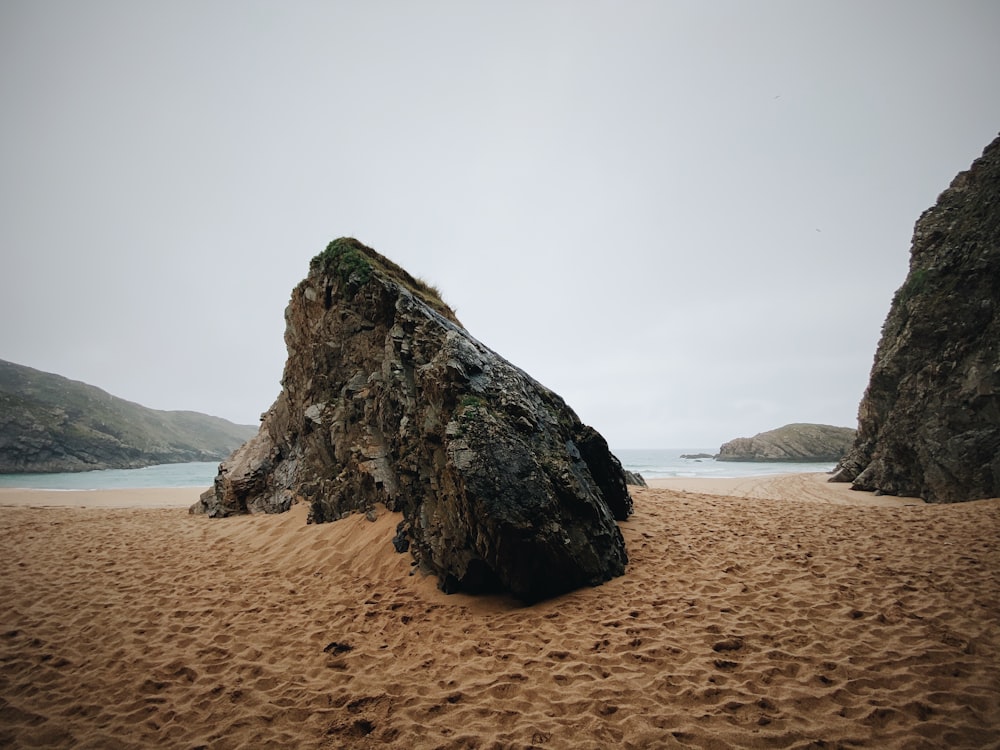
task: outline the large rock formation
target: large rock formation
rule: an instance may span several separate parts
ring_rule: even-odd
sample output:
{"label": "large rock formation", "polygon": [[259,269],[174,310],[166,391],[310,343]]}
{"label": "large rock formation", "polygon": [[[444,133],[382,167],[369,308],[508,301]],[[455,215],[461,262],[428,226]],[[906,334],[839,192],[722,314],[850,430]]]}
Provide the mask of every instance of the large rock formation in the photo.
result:
{"label": "large rock formation", "polygon": [[715,459],[719,461],[787,462],[838,462],[850,447],[856,434],[853,428],[840,427],[825,425],[796,423],[758,434],[750,438],[737,438],[722,445]]}
{"label": "large rock formation", "polygon": [[629,517],[632,507],[622,467],[598,432],[584,425],[562,399],[471,337],[433,289],[356,240],[337,239],[312,261],[308,277],[294,289],[286,314],[287,359],[280,396],[264,417],[259,434],[222,464],[214,485],[191,510],[217,516],[251,512],[281,512],[299,497],[310,503],[312,522],[332,521],[380,503],[405,515],[394,542],[398,550],[410,550],[418,564],[436,575],[443,590],[472,592],[504,589],[529,602],[621,575],[628,559],[616,521]]}
{"label": "large rock formation", "polygon": [[255,432],[256,426],[237,425],[222,419],[194,412],[153,410],[111,395],[97,387],[13,363],[0,360],[0,473],[44,473],[145,467],[156,464],[219,460],[227,456]]}
{"label": "large rock formation", "polygon": [[859,408],[858,438],[833,479],[853,482],[853,488],[921,498],[933,502],[953,502],[1000,496],[1000,137],[989,145],[968,171],[960,173],[915,224],[908,277],[895,296],[883,328],[869,382]]}

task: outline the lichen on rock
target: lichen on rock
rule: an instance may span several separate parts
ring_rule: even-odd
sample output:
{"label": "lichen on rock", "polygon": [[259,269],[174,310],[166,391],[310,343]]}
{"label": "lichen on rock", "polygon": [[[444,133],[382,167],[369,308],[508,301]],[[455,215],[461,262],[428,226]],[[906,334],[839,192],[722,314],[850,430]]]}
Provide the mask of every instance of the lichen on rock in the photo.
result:
{"label": "lichen on rock", "polygon": [[191,510],[219,516],[250,512],[283,512],[297,498],[309,502],[311,522],[327,522],[381,504],[405,516],[394,543],[397,549],[407,549],[422,568],[436,575],[444,591],[508,591],[527,602],[550,597],[581,586],[598,584],[623,573],[628,559],[616,520],[625,520],[633,510],[622,467],[598,432],[583,424],[561,398],[470,336],[434,289],[353,238],[341,238],[312,260],[308,277],[294,289],[286,314],[287,359],[280,396],[263,418],[259,434],[223,463],[213,486]]}

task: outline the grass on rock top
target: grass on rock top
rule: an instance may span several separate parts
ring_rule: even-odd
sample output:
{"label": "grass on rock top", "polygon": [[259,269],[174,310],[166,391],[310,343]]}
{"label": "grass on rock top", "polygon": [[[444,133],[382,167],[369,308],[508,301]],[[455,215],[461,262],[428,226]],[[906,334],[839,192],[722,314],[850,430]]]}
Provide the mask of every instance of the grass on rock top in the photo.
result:
{"label": "grass on rock top", "polygon": [[374,273],[379,273],[405,288],[437,312],[453,322],[458,323],[453,310],[444,302],[438,289],[422,280],[413,276],[395,263],[354,238],[348,237],[341,237],[330,242],[323,252],[314,257],[310,264],[310,270],[318,270],[337,277],[346,285],[354,285],[359,288],[368,283]]}

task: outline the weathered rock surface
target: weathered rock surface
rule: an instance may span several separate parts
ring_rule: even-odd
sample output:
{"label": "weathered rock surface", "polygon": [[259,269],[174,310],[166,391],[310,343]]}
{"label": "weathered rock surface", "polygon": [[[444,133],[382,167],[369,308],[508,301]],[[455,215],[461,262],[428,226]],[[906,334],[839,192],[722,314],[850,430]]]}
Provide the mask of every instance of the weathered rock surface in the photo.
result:
{"label": "weathered rock surface", "polygon": [[156,464],[219,460],[226,457],[256,431],[256,426],[237,425],[223,419],[194,412],[153,410],[111,395],[97,387],[13,363],[0,360],[0,473],[43,473],[144,467]]}
{"label": "weathered rock surface", "polygon": [[626,470],[625,473],[625,480],[627,485],[631,486],[646,487],[648,486],[643,476],[639,473]]}
{"label": "weathered rock surface", "polygon": [[715,459],[719,461],[790,462],[835,462],[840,460],[852,444],[856,431],[852,428],[816,424],[794,423],[747,438],[737,438],[722,445]]}
{"label": "weathered rock surface", "polygon": [[380,503],[404,515],[394,545],[410,551],[418,564],[436,575],[444,591],[506,590],[530,602],[582,586],[598,584],[623,572],[628,558],[616,520],[625,520],[633,510],[622,467],[598,432],[583,424],[563,400],[472,337],[433,290],[355,239],[338,239],[312,261],[308,277],[294,289],[286,314],[287,359],[280,396],[264,417],[259,434],[222,464],[214,485],[191,510],[217,516],[251,512],[281,512],[299,497],[310,503],[312,522],[332,521]]}
{"label": "weathered rock surface", "polygon": [[842,461],[833,481],[851,481],[855,489],[922,498],[931,502],[955,502],[1000,496],[1000,137],[991,143],[968,171],[960,173],[915,224],[908,277],[895,295],[882,331],[868,386],[859,407],[859,428],[856,442]]}

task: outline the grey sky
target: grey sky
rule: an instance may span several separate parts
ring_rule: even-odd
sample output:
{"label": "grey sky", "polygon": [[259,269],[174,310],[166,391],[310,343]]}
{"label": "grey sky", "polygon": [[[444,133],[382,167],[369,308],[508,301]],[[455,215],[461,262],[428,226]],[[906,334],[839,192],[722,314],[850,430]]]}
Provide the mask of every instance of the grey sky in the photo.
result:
{"label": "grey sky", "polygon": [[0,251],[0,358],[86,381],[153,408],[197,410],[251,423],[276,397],[284,360],[283,309],[312,257],[336,236],[352,235],[439,287],[472,334],[560,394],[616,447],[707,447],[797,420],[853,425],[885,313],[906,272],[913,222],[999,130],[1000,3],[984,2],[256,2],[6,1],[0,4]]}

